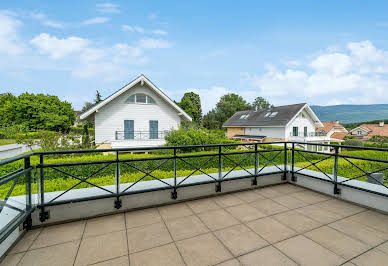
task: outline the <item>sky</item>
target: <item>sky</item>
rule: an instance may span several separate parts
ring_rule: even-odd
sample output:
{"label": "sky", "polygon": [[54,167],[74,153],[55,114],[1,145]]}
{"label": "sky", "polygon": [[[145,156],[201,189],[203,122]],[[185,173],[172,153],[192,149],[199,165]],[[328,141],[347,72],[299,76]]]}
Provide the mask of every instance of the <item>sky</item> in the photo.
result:
{"label": "sky", "polygon": [[93,99],[97,89],[106,98],[142,73],[173,99],[179,101],[185,92],[192,91],[199,93],[205,113],[214,107],[222,95],[229,93],[238,93],[250,102],[260,95],[276,105],[306,102],[313,105],[360,104],[388,103],[388,1],[200,1],[30,1],[15,1],[1,0],[0,5],[0,92],[10,92],[17,95],[24,92],[53,94],[72,103],[74,109],[81,109],[84,103]]}

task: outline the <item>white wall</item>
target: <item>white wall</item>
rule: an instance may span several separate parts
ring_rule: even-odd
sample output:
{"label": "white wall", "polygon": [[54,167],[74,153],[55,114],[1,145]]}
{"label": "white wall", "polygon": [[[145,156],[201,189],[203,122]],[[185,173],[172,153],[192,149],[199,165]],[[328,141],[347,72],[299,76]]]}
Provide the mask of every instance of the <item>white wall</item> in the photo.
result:
{"label": "white wall", "polygon": [[[177,129],[181,121],[177,111],[173,108],[155,93],[145,83],[142,87],[139,83],[121,95],[104,106],[95,113],[95,139],[96,143],[110,142],[115,140],[115,131],[124,131],[124,120],[134,120],[134,125],[135,131],[149,131],[149,120],[158,120],[158,130],[161,131],[173,129]],[[152,97],[157,104],[144,104],[126,103],[127,98],[134,93],[143,93]]]}
{"label": "white wall", "polygon": [[304,109],[286,128],[285,134],[286,132],[286,138],[290,138],[292,136],[293,128],[294,127],[298,127],[298,131],[299,135],[303,136],[304,131],[304,127],[307,126],[307,133],[314,132],[316,128],[314,122],[309,115]]}
{"label": "white wall", "polygon": [[279,138],[284,139],[285,137],[285,128],[283,127],[249,127],[245,128],[245,134],[248,135],[256,135],[269,137],[274,138]]}

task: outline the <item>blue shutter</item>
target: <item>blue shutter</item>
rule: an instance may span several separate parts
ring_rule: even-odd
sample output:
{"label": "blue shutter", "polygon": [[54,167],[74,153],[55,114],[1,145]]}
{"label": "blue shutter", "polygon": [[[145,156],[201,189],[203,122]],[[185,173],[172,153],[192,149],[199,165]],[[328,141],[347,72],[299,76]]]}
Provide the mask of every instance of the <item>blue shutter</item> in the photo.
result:
{"label": "blue shutter", "polygon": [[134,139],[134,120],[124,120],[124,139]]}
{"label": "blue shutter", "polygon": [[149,123],[149,133],[150,139],[158,139],[158,120],[150,120]]}

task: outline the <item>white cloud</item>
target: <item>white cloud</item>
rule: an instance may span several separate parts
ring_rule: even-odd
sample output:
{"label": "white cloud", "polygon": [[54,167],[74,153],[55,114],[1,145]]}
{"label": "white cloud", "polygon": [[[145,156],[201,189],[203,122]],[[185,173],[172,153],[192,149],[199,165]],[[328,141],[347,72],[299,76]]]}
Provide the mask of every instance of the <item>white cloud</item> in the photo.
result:
{"label": "white cloud", "polygon": [[164,35],[162,36],[169,34],[167,32],[163,30],[157,29],[158,30],[154,30],[151,32],[157,35]]}
{"label": "white cloud", "polygon": [[71,37],[60,39],[54,36],[50,36],[50,35],[46,33],[42,33],[33,39],[29,42],[36,47],[37,47],[40,53],[49,55],[52,59],[59,59],[69,55],[73,53],[81,51],[89,45],[89,40],[77,37]]}
{"label": "white cloud", "polygon": [[164,48],[168,48],[172,47],[172,44],[166,40],[158,39],[146,38],[148,39],[141,39],[139,43],[140,48],[149,49]]}
{"label": "white cloud", "polygon": [[355,42],[348,44],[345,51],[341,52],[329,52],[319,55],[312,59],[310,63],[298,66],[290,66],[286,70],[281,70],[273,66],[269,66],[266,72],[260,75],[251,75],[247,74],[242,78],[249,84],[254,87],[259,89],[259,94],[268,98],[273,101],[282,102],[292,99],[301,101],[306,100],[321,104],[334,103],[378,103],[384,102],[388,95],[388,79],[384,74],[388,73],[388,51],[378,49],[369,41]]}
{"label": "white cloud", "polygon": [[37,20],[43,25],[49,27],[59,29],[64,28],[64,24],[60,22],[49,19],[47,17],[44,13],[36,12],[30,12],[29,15],[30,18]]}
{"label": "white cloud", "polygon": [[82,24],[86,25],[99,24],[105,23],[109,21],[109,18],[105,17],[97,17],[87,20],[85,20]]}
{"label": "white cloud", "polygon": [[10,13],[4,12],[0,12],[0,53],[10,54],[11,55],[15,55],[19,54],[23,52],[23,47],[20,43],[20,39],[17,30],[23,24],[19,20],[15,19]]}
{"label": "white cloud", "polygon": [[145,31],[142,27],[138,26],[122,25],[122,27],[121,27],[123,31],[134,32],[141,33],[142,35]]}
{"label": "white cloud", "polygon": [[102,3],[96,4],[96,8],[98,12],[103,13],[120,13],[119,6],[119,5],[107,2],[106,3]]}

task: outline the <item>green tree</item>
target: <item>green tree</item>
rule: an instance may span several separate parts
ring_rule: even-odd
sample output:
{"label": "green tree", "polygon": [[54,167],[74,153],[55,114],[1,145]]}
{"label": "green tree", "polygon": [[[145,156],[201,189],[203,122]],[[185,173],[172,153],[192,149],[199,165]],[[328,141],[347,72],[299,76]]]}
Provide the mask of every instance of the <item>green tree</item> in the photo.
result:
{"label": "green tree", "polygon": [[17,100],[17,97],[16,97],[10,93],[5,93],[0,96],[0,125],[3,126],[8,126],[13,124],[13,121],[15,121],[15,117],[14,106]]}
{"label": "green tree", "polygon": [[85,112],[94,106],[96,105],[90,102],[85,102],[85,103],[81,110],[81,113],[84,113]]}
{"label": "green tree", "polygon": [[267,100],[262,97],[259,97],[255,98],[255,99],[252,104],[253,109],[257,109],[258,110],[262,109],[266,109],[270,107],[272,107],[274,106],[270,104]]}
{"label": "green tree", "polygon": [[96,95],[95,96],[94,103],[95,105],[103,101],[102,98],[102,97],[99,91],[97,89],[96,91]]}
{"label": "green tree", "polygon": [[61,100],[56,96],[40,94],[25,93],[13,98],[7,95],[8,99],[12,99],[11,103],[0,104],[1,108],[8,108],[8,104],[12,104],[12,114],[6,117],[3,115],[2,120],[0,120],[1,126],[22,125],[29,130],[47,130],[67,132],[73,124],[75,120],[75,116],[74,111],[70,103]]}
{"label": "green tree", "polygon": [[203,127],[207,128],[208,129],[220,129],[222,125],[217,119],[217,117],[215,109],[214,109],[210,111],[203,117]]}
{"label": "green tree", "polygon": [[193,92],[189,92],[185,93],[181,100],[178,104],[193,120],[197,125],[201,125],[202,119],[202,111],[200,97],[199,95]]}

